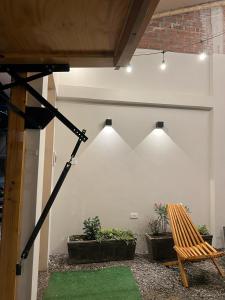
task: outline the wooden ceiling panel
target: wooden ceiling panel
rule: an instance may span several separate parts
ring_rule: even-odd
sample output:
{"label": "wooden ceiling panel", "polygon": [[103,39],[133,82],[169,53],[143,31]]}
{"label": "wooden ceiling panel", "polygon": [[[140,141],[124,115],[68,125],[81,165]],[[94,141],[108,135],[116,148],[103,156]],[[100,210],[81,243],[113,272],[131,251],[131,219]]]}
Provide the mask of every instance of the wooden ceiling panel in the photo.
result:
{"label": "wooden ceiling panel", "polygon": [[[128,51],[133,53],[138,43],[138,42],[127,39],[132,33],[132,30],[138,31],[150,18],[153,13],[159,0],[45,0],[20,0],[14,1],[2,0],[0,8],[0,63],[68,63],[72,66],[112,66],[116,65],[123,66],[130,58],[130,54],[124,59],[119,57],[115,60],[115,55],[127,56],[123,51],[128,41],[131,46]],[[121,42],[124,45],[117,45]]]}

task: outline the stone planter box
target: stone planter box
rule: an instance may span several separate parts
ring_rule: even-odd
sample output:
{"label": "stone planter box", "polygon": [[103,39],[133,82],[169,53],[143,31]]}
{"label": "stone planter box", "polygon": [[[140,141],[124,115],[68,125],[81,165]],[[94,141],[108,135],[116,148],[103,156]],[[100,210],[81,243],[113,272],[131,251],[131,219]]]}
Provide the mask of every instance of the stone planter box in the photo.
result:
{"label": "stone planter box", "polygon": [[69,263],[71,264],[75,264],[90,263],[111,261],[122,260],[130,260],[134,259],[136,244],[136,240],[132,240],[128,242],[124,241],[116,240],[107,240],[100,242],[95,241],[97,240],[83,240],[84,236],[79,235],[75,237],[79,240],[70,241],[68,237],[67,247],[68,245]]}
{"label": "stone planter box", "polygon": [[[177,258],[175,250],[173,249],[174,243],[171,233],[162,234],[157,236],[154,236],[146,233],[146,239],[148,248],[149,256],[149,260],[152,261],[165,261],[176,260]],[[212,240],[213,236],[211,235],[202,235],[203,239],[209,243],[210,244],[212,244]]]}

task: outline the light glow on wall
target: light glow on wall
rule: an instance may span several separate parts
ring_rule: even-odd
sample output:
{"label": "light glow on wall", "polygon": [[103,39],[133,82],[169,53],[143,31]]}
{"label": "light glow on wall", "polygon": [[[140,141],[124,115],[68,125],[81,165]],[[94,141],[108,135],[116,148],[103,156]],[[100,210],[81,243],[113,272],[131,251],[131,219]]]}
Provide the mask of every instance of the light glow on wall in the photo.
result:
{"label": "light glow on wall", "polygon": [[106,125],[103,129],[103,133],[106,134],[112,134],[114,131],[113,127],[111,126]]}
{"label": "light glow on wall", "polygon": [[165,131],[161,128],[155,128],[152,132],[153,135],[158,136],[163,136],[164,132]]}

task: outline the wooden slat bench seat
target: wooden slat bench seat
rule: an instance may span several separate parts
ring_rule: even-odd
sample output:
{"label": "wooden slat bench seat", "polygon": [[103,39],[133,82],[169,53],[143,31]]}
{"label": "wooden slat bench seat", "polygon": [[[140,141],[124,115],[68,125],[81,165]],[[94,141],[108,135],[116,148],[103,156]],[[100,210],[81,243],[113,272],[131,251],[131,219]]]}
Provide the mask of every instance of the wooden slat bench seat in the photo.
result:
{"label": "wooden slat bench seat", "polygon": [[[185,208],[182,204],[169,204],[167,207],[168,215],[174,241],[174,248],[177,254],[178,259],[177,263],[179,267],[182,281],[184,286],[187,287],[189,286],[187,276],[183,266],[184,261],[196,261],[208,259],[211,259],[218,271],[221,276],[224,276],[224,272],[220,268],[215,260],[215,259],[224,255],[224,252],[218,251],[216,249],[206,242],[205,242],[192,222]],[[174,265],[172,264],[167,264],[167,266]]]}

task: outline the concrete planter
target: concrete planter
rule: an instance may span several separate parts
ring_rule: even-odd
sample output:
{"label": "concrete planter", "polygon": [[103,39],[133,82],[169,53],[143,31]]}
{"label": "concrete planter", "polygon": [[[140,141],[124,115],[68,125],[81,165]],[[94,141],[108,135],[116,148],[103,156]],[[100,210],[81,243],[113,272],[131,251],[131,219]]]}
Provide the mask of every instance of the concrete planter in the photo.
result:
{"label": "concrete planter", "polygon": [[120,260],[130,260],[134,259],[136,245],[136,241],[134,240],[129,241],[129,242],[117,240],[107,240],[100,242],[95,241],[97,240],[85,240],[83,235],[77,237],[78,240],[72,241],[68,240],[67,244],[68,248],[69,259],[69,263],[72,264],[90,263],[99,262],[113,261]]}
{"label": "concrete planter", "polygon": [[[174,260],[177,258],[176,253],[173,248],[174,244],[173,238],[171,233],[167,233],[156,236],[152,235],[146,233],[146,239],[148,248],[149,256],[149,260],[152,261],[167,261]],[[213,236],[211,235],[202,235],[203,239],[209,243],[210,244],[212,244],[212,240]]]}

